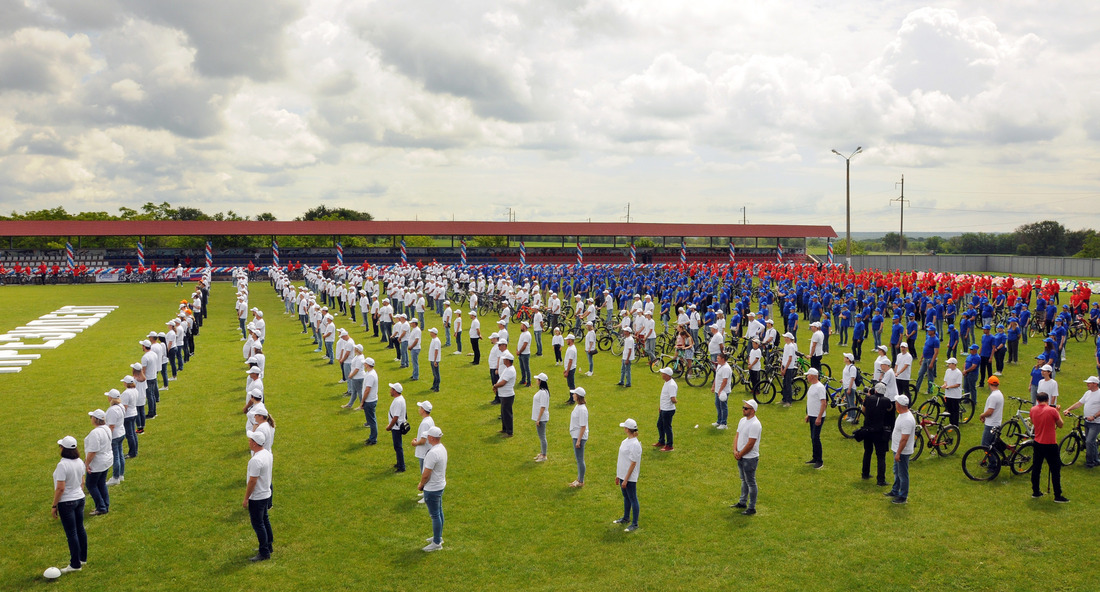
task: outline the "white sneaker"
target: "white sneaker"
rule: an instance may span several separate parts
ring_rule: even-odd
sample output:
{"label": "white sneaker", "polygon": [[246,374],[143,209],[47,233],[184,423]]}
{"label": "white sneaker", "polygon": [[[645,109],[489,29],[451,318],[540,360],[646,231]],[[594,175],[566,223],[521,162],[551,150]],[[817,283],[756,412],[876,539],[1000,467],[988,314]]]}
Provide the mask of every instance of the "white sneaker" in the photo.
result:
{"label": "white sneaker", "polygon": [[419,504],[425,504],[425,502],[424,498],[419,498],[417,502]]}
{"label": "white sneaker", "polygon": [[424,492],[421,491],[417,493],[418,497],[422,497],[424,496]]}
{"label": "white sneaker", "polygon": [[586,371],[585,376],[591,377],[594,374],[591,372],[587,372]]}
{"label": "white sneaker", "polygon": [[118,478],[119,483],[120,482],[123,482],[125,479],[124,475]]}
{"label": "white sneaker", "polygon": [[716,422],[712,422],[712,427],[718,427],[720,424]]}
{"label": "white sneaker", "polygon": [[346,382],[346,380],[341,379],[343,380],[338,381],[338,384],[345,384]]}
{"label": "white sneaker", "polygon": [[59,570],[63,574],[72,572],[81,571],[82,568],[78,567],[79,568],[74,568],[68,565],[66,565]]}
{"label": "white sneaker", "polygon": [[724,424],[717,426],[717,429],[721,430],[725,430],[728,429],[728,425]]}
{"label": "white sneaker", "polygon": [[120,479],[112,477],[106,481],[106,485],[109,486],[113,486],[118,484]]}
{"label": "white sneaker", "polygon": [[431,552],[443,549],[441,544],[437,544],[433,542],[422,548],[423,552]]}
{"label": "white sneaker", "polygon": [[171,377],[168,379],[171,383],[171,381],[175,381],[176,379],[176,377]]}
{"label": "white sneaker", "polygon": [[[433,537],[429,537],[424,540],[429,543],[430,543],[433,541]],[[445,541],[441,537],[441,540],[439,544],[442,546],[443,545]]]}
{"label": "white sneaker", "polygon": [[166,386],[164,387],[159,388],[159,391],[168,391],[169,389],[170,388]]}

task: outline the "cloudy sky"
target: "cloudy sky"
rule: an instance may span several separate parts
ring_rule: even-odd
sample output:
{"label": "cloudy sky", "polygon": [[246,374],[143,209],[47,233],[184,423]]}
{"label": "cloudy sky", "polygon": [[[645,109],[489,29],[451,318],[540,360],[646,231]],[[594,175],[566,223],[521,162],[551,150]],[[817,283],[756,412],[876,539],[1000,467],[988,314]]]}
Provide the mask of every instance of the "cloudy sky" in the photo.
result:
{"label": "cloudy sky", "polygon": [[511,207],[519,220],[614,221],[624,217],[628,202],[635,222],[735,222],[745,206],[749,223],[844,223],[844,161],[829,151],[865,150],[852,159],[853,231],[896,229],[898,181],[905,176],[906,228],[915,231],[1000,231],[1043,218],[1059,219],[1071,228],[1100,227],[1100,35],[1100,4],[1092,2],[948,2],[935,5],[898,1],[769,2],[610,0],[383,0],[351,2],[319,0],[0,0],[0,206],[5,212],[61,205],[71,211],[109,210],[155,201],[253,215],[267,210],[286,220],[319,203],[369,211],[379,219],[505,219]]}

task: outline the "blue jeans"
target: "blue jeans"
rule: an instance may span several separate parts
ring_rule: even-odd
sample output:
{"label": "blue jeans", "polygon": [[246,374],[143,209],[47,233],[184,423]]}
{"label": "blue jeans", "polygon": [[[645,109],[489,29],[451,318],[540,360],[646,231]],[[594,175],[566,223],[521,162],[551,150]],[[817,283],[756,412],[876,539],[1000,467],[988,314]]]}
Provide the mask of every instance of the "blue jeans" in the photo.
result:
{"label": "blue jeans", "polygon": [[894,496],[904,499],[908,498],[909,484],[909,464],[910,454],[900,454],[900,460],[895,461],[893,468],[895,480],[890,492]]}
{"label": "blue jeans", "polygon": [[622,363],[620,380],[620,384],[627,386],[631,386],[631,362],[624,360]]}
{"label": "blue jeans", "polygon": [[348,405],[351,406],[360,398],[363,386],[363,379],[354,378],[348,381],[349,385],[349,400]]}
{"label": "blue jeans", "polygon": [[82,562],[87,560],[87,537],[83,521],[84,516],[85,498],[67,502],[62,502],[57,505],[57,511],[68,542],[70,554],[70,567],[79,569]]}
{"label": "blue jeans", "polygon": [[258,554],[262,557],[269,557],[272,551],[273,541],[273,534],[268,513],[271,503],[271,497],[259,500],[248,500],[248,508],[250,517],[250,521],[258,540]]}
{"label": "blue jeans", "polygon": [[117,479],[118,478],[124,476],[125,468],[125,458],[123,452],[123,441],[126,437],[122,437],[112,438],[113,469],[112,476]]}
{"label": "blue jeans", "polygon": [[984,447],[992,446],[993,442],[992,427],[983,424],[983,431],[982,435],[981,444]]}
{"label": "blue jeans", "polygon": [[136,432],[137,416],[124,417],[125,436],[128,446],[130,456],[136,456],[138,452],[138,440]]}
{"label": "blue jeans", "polygon": [[106,513],[109,509],[109,496],[108,489],[106,485],[107,475],[107,470],[102,470],[104,471],[88,473],[86,480],[86,486],[93,499],[95,505],[95,509],[101,513]]}
{"label": "blue jeans", "polygon": [[594,373],[594,358],[595,352],[590,352],[586,351],[589,369],[589,373]]}
{"label": "blue jeans", "polygon": [[[159,389],[155,373],[151,380],[146,380],[146,397],[149,410],[148,417],[155,417],[157,413],[157,403],[159,400]],[[144,428],[144,421],[140,425]]]}
{"label": "blue jeans", "polygon": [[[915,394],[919,393],[921,384],[927,374],[928,378],[927,393],[931,394],[932,389],[937,376],[937,363],[935,359],[930,360],[926,358],[922,358],[918,375],[913,392]],[[931,366],[928,365],[931,360]]]}
{"label": "blue jeans", "polygon": [[[145,406],[141,405],[137,407],[138,415],[136,425],[138,429],[144,430],[145,426],[146,419]],[[147,396],[147,400],[151,401]]]}
{"label": "blue jeans", "polygon": [[413,368],[411,379],[414,380],[419,380],[419,355],[422,348],[415,348],[409,351],[408,356],[412,363],[412,370]]}
{"label": "blue jeans", "polygon": [[399,347],[400,367],[403,368],[407,368],[409,365],[409,361],[408,342],[404,341],[400,341]]}
{"label": "blue jeans", "polygon": [[820,434],[825,422],[823,418],[821,424],[817,426],[815,417],[807,416],[809,419],[809,424],[812,452],[812,460],[818,462],[823,462],[822,455],[822,447],[820,438]]}
{"label": "blue jeans", "polygon": [[446,340],[442,347],[447,347],[451,346],[451,333],[449,324],[445,324],[443,332],[445,333]]}
{"label": "blue jeans", "polygon": [[520,384],[530,385],[532,378],[530,367],[530,354],[519,354],[517,357],[519,362],[521,378],[520,379]]}
{"label": "blue jeans", "polygon": [[377,401],[365,402],[362,404],[365,415],[366,423],[370,430],[370,434],[367,441],[373,443],[377,441],[378,434],[376,413]]}
{"label": "blue jeans", "polygon": [[726,402],[721,400],[717,393],[715,396],[715,404],[717,412],[717,423],[720,425],[727,425],[728,415],[728,394]]}
{"label": "blue jeans", "polygon": [[759,457],[754,458],[742,458],[737,461],[740,478],[742,483],[739,503],[747,504],[748,509],[755,509],[758,494],[758,490],[756,480],[756,472],[758,465]]}
{"label": "blue jeans", "polygon": [[671,448],[673,445],[673,437],[672,422],[676,409],[670,410],[660,410],[657,424],[658,434],[658,444],[666,445]]}
{"label": "blue jeans", "polygon": [[[628,481],[625,488],[621,489],[624,500],[624,513],[622,519],[624,521],[631,520],[631,526],[638,526],[639,510],[639,503],[637,495],[637,482],[632,482]],[[633,512],[633,518],[631,519],[631,512]]]}
{"label": "blue jeans", "polygon": [[431,388],[436,391],[438,391],[440,387],[440,375],[439,362],[430,364],[433,376],[433,383]]}
{"label": "blue jeans", "polygon": [[441,489],[436,491],[424,490],[424,501],[431,519],[433,531],[433,542],[437,544],[441,544],[444,522],[444,514],[442,506],[442,497],[445,490]]}
{"label": "blue jeans", "polygon": [[580,440],[580,445],[577,447],[577,439],[573,438],[575,456],[577,465],[578,474],[577,481],[584,484],[584,479],[586,468],[584,456],[584,452],[586,440]]}
{"label": "blue jeans", "polygon": [[542,345],[542,331],[533,331],[533,340],[535,344],[536,348],[536,356],[542,356],[543,352]]}
{"label": "blue jeans", "polygon": [[1098,450],[1097,437],[1100,436],[1100,423],[1086,423],[1086,435],[1085,439],[1086,449],[1086,464],[1097,464],[1097,456]]}
{"label": "blue jeans", "polygon": [[333,347],[334,342],[330,341],[325,341],[324,346],[325,344],[325,357],[327,357],[329,361],[328,364],[334,364],[334,360]]}

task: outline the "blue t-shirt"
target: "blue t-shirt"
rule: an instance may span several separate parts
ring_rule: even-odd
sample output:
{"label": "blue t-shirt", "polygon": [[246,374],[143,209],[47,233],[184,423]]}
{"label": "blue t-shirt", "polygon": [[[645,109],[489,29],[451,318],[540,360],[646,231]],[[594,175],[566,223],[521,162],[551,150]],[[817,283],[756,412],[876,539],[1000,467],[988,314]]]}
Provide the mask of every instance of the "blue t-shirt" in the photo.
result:
{"label": "blue t-shirt", "polygon": [[863,340],[865,337],[865,323],[861,320],[857,320],[854,326],[852,336],[853,340]]}
{"label": "blue t-shirt", "polygon": [[899,323],[892,325],[891,331],[890,344],[895,347],[901,341],[901,337],[903,330],[903,326]]}
{"label": "blue t-shirt", "polygon": [[996,348],[1003,348],[1008,340],[1007,334],[1003,333],[998,333],[993,336],[993,346]]}
{"label": "blue t-shirt", "polygon": [[873,331],[877,332],[881,330],[884,319],[881,314],[875,314],[871,320],[871,326]]}
{"label": "blue t-shirt", "polygon": [[966,357],[964,371],[969,368],[973,367],[973,371],[977,371],[977,370],[981,363],[981,357],[977,354],[970,354]]}
{"label": "blue t-shirt", "polygon": [[993,336],[989,334],[982,334],[981,339],[980,353],[981,357],[985,358],[989,357],[992,353],[993,343]]}
{"label": "blue t-shirt", "polygon": [[1030,383],[1033,387],[1038,385],[1042,378],[1042,370],[1038,367],[1034,367],[1031,372],[1031,379]]}
{"label": "blue t-shirt", "polygon": [[940,339],[934,334],[930,334],[927,338],[924,344],[922,352],[923,358],[928,359],[932,358],[935,352],[940,346]]}

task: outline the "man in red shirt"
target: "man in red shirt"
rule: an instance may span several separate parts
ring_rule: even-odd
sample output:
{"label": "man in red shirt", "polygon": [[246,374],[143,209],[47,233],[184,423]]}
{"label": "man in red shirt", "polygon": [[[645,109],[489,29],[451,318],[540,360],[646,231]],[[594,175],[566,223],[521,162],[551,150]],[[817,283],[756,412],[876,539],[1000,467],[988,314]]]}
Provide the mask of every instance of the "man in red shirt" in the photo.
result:
{"label": "man in red shirt", "polygon": [[1060,480],[1060,471],[1061,463],[1056,433],[1056,429],[1063,426],[1062,416],[1060,406],[1052,407],[1048,404],[1049,396],[1045,393],[1038,393],[1036,398],[1037,404],[1031,408],[1030,415],[1031,421],[1034,427],[1034,441],[1035,455],[1031,478],[1033,492],[1031,497],[1038,498],[1044,496],[1040,489],[1040,482],[1042,465],[1044,461],[1048,465],[1055,495],[1054,501],[1058,503],[1066,503],[1070,501],[1063,496]]}

